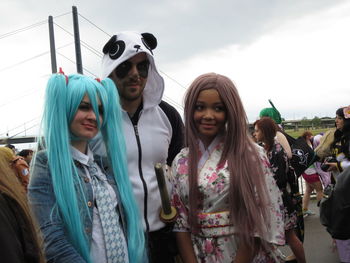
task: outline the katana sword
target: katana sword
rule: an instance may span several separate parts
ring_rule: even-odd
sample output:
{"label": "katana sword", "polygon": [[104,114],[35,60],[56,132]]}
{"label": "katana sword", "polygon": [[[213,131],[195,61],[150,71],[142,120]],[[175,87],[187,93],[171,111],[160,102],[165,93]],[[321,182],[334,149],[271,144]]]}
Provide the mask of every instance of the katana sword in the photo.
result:
{"label": "katana sword", "polygon": [[156,163],[154,167],[160,193],[162,207],[159,215],[162,222],[166,223],[170,223],[174,222],[177,216],[177,211],[175,207],[171,206],[168,193],[167,188],[165,181],[163,166],[161,163]]}

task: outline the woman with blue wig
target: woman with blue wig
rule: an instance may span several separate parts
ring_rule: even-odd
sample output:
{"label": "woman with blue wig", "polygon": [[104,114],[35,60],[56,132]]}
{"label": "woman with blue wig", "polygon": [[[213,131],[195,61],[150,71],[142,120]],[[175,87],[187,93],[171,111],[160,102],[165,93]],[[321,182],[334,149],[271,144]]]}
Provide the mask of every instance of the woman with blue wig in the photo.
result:
{"label": "woman with blue wig", "polygon": [[[82,75],[73,75],[55,74],[48,80],[42,126],[42,135],[38,145],[42,150],[37,153],[34,161],[33,172],[29,187],[29,198],[32,209],[38,221],[43,235],[46,257],[49,262],[104,262],[108,263],[131,262],[144,262],[144,236],[137,209],[127,172],[124,136],[121,125],[121,113],[118,96],[113,81],[106,79],[101,82]],[[108,158],[95,157],[89,148],[88,143],[100,130],[107,147]]]}

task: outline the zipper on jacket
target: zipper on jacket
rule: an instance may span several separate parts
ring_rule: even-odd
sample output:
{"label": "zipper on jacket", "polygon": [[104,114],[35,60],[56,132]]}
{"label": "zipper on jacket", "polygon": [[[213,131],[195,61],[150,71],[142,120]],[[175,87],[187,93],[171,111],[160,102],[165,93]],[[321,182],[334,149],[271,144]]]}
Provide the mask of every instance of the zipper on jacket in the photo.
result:
{"label": "zipper on jacket", "polygon": [[138,129],[137,123],[135,124],[132,119],[131,121],[133,122],[133,126],[136,138],[138,149],[138,166],[140,178],[143,186],[144,192],[144,217],[146,228],[146,232],[149,232],[149,223],[147,217],[148,205],[147,201],[148,197],[148,191],[147,186],[145,180],[143,176],[142,165],[142,151],[141,146]]}

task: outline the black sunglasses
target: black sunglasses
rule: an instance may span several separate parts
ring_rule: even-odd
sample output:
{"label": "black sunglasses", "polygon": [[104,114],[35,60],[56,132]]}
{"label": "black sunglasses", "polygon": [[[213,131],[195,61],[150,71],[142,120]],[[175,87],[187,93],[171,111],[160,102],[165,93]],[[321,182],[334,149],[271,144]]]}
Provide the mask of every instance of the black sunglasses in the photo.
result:
{"label": "black sunglasses", "polygon": [[[127,76],[128,73],[131,69],[134,64],[132,62],[128,61],[123,61],[115,70],[115,72],[118,78],[122,79]],[[145,78],[149,77],[148,76],[148,72],[150,63],[147,59],[145,60],[140,62],[136,64],[136,67],[140,77]]]}

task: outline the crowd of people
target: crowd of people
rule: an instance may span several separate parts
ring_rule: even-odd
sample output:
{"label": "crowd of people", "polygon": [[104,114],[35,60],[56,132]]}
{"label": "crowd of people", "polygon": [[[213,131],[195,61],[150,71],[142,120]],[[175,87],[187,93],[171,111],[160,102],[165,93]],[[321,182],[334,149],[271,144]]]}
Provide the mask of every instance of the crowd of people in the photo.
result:
{"label": "crowd of people", "polygon": [[[88,262],[105,263],[138,262],[163,263],[241,263],[306,262],[304,247],[304,217],[312,215],[308,207],[311,193],[315,190],[318,204],[323,196],[323,188],[337,183],[337,179],[350,165],[350,107],[341,107],[336,112],[336,129],[315,136],[309,131],[302,135],[307,146],[318,155],[298,174],[293,159],[293,148],[281,126],[282,118],[274,105],[261,111],[251,136],[244,107],[235,84],[228,77],[215,73],[207,73],[196,77],[187,90],[184,102],[184,124],[178,111],[163,100],[164,81],[157,69],[154,57],[157,40],[152,33],[122,32],[113,36],[104,46],[100,80],[78,74],[65,75],[63,71],[52,75],[47,83],[41,133],[37,151],[23,150],[17,155],[11,145],[0,147],[0,255],[3,262]],[[158,163],[163,164],[170,202],[177,212],[175,219],[166,221],[159,215],[165,198],[154,167]],[[347,240],[335,239],[341,262],[350,262],[350,235]],[[297,180],[301,174],[307,186],[302,201]],[[287,244],[293,253],[285,258],[278,248]]]}

